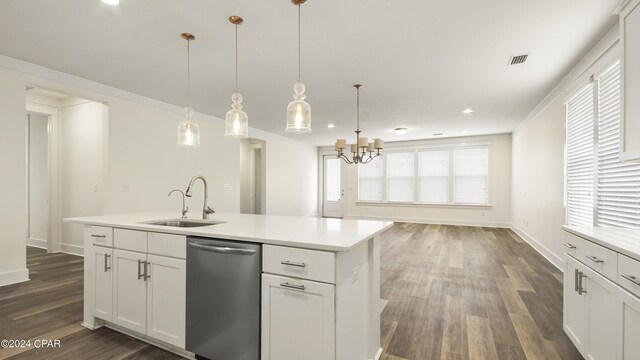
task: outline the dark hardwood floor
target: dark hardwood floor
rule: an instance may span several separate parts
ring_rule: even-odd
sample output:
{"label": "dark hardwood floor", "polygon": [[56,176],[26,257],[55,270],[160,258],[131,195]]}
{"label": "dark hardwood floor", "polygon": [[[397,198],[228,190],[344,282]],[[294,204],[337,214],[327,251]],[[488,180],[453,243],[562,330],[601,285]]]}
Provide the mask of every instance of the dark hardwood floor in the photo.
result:
{"label": "dark hardwood floor", "polygon": [[[510,230],[500,229],[414,224],[397,224],[381,236],[381,296],[389,301],[382,314],[382,332],[383,360],[459,359],[582,359],[562,330],[562,274]],[[54,349],[42,348],[0,349],[0,359],[181,359],[176,355],[106,328],[90,331],[82,327],[82,258],[66,254],[47,254],[42,250],[28,248],[28,265],[32,281],[0,288],[0,339],[60,339],[62,347]]]}

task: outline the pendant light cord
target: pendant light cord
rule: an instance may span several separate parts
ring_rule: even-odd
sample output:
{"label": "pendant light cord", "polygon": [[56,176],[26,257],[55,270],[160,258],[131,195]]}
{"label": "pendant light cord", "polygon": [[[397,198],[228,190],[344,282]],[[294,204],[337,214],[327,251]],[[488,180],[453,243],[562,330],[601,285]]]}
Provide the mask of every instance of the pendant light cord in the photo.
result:
{"label": "pendant light cord", "polygon": [[301,6],[302,5],[298,4],[298,80],[300,83],[301,77]]}
{"label": "pendant light cord", "polygon": [[187,75],[187,88],[188,98],[188,102],[190,102],[190,40],[187,39]]}
{"label": "pendant light cord", "polygon": [[235,75],[236,79],[235,86],[235,91],[237,94],[238,90],[238,24],[235,24],[235,57],[236,55],[235,62],[236,71]]}
{"label": "pendant light cord", "polygon": [[360,87],[356,88],[357,92],[357,129],[359,132],[359,88]]}

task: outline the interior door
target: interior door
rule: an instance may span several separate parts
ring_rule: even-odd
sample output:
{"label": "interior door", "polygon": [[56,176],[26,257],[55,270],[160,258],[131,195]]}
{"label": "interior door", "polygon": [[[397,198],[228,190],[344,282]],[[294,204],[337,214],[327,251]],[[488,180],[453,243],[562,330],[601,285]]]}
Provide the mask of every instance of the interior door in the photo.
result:
{"label": "interior door", "polygon": [[344,193],[342,186],[342,173],[341,169],[342,165],[342,160],[334,156],[336,155],[325,155],[323,159],[323,172],[324,176],[323,183],[323,216],[340,218],[343,216],[342,201]]}

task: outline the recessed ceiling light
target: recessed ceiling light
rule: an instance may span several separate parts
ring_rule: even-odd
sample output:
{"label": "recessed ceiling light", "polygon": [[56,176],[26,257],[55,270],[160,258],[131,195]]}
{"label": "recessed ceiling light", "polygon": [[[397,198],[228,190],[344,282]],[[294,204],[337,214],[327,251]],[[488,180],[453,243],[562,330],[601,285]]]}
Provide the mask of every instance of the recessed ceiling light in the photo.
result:
{"label": "recessed ceiling light", "polygon": [[333,124],[328,124],[327,128],[328,127],[330,129],[335,128],[335,125]]}
{"label": "recessed ceiling light", "polygon": [[469,114],[473,113],[473,110],[470,108],[468,108],[464,110],[463,111],[464,114]]}
{"label": "recessed ceiling light", "polygon": [[120,0],[102,0],[102,2],[103,2],[110,5],[119,5]]}
{"label": "recessed ceiling light", "polygon": [[403,135],[407,133],[408,129],[406,128],[395,128],[394,130],[396,134],[401,135]]}
{"label": "recessed ceiling light", "polygon": [[444,134],[441,132],[439,133],[433,133],[433,136],[441,136]]}
{"label": "recessed ceiling light", "polygon": [[468,130],[464,130],[463,129],[462,134],[467,134],[468,132]]}

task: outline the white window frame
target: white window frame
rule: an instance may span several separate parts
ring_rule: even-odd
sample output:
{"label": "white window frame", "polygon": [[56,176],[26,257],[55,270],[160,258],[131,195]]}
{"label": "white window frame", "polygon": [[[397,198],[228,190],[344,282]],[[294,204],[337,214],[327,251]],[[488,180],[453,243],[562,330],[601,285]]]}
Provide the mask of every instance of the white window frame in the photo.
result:
{"label": "white window frame", "polygon": [[[356,181],[358,188],[358,196],[355,204],[389,206],[439,207],[464,208],[492,208],[492,145],[490,141],[479,141],[470,143],[443,143],[431,145],[401,145],[386,149],[381,155],[383,158],[383,180],[382,201],[374,201],[360,200],[359,193],[359,168],[357,174],[358,180]],[[488,204],[462,204],[453,202],[454,194],[454,178],[453,173],[454,169],[453,150],[457,148],[476,148],[479,147],[486,147],[488,152],[488,169],[487,180],[488,184],[487,193]],[[422,150],[449,150],[449,191],[447,203],[431,203],[419,201],[419,152]],[[408,150],[414,152],[414,201],[409,202],[387,201],[387,154],[397,152],[407,152]]]}

